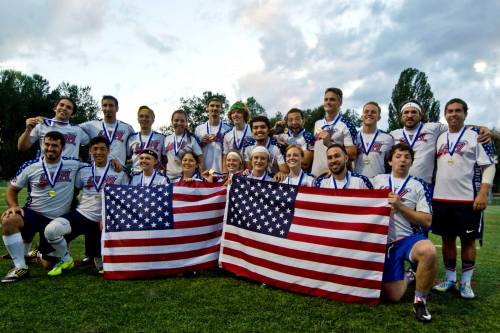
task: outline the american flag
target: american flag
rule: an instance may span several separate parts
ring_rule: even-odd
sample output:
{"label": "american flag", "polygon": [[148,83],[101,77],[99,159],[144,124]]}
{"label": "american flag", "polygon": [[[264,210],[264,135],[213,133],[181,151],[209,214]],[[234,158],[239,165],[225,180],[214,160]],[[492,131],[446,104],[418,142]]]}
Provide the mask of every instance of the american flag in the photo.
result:
{"label": "american flag", "polygon": [[174,275],[184,272],[216,268],[219,252],[226,196],[226,189],[220,184],[213,184],[198,182],[180,182],[172,185],[146,187],[140,186],[106,186],[105,190],[103,252],[104,277],[108,279],[134,279]]}
{"label": "american flag", "polygon": [[251,279],[281,288],[301,293],[343,301],[374,304],[379,302],[387,239],[390,210],[387,203],[388,190],[337,190],[300,187],[245,178],[235,177],[231,186],[221,249],[220,264],[224,269]]}

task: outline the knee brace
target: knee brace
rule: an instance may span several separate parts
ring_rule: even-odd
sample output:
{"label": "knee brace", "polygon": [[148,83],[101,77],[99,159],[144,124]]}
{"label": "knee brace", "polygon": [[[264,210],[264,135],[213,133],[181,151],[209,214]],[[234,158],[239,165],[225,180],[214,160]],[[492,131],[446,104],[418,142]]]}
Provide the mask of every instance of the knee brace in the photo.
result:
{"label": "knee brace", "polygon": [[60,217],[51,221],[45,228],[44,233],[45,237],[49,243],[57,242],[65,235],[70,233],[71,229],[70,222],[64,218]]}

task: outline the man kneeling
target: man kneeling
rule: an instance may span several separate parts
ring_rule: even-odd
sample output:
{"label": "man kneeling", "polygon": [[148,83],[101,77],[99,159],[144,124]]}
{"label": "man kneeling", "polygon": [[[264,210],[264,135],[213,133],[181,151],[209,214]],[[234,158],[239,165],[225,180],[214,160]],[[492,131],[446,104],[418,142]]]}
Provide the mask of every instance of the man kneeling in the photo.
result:
{"label": "man kneeling", "polygon": [[430,291],[437,269],[435,246],[423,234],[422,229],[430,226],[432,221],[430,199],[430,193],[425,182],[409,175],[409,170],[412,164],[414,153],[407,144],[398,144],[392,147],[389,157],[389,163],[392,168],[391,174],[378,175],[373,180],[374,188],[379,189],[391,188],[388,198],[389,203],[392,209],[389,231],[383,279],[382,293],[385,298],[391,301],[399,301],[406,291],[407,287],[404,271],[404,260],[417,264],[414,306],[415,316],[418,321],[425,322],[431,321],[431,317],[426,305],[427,296]]}

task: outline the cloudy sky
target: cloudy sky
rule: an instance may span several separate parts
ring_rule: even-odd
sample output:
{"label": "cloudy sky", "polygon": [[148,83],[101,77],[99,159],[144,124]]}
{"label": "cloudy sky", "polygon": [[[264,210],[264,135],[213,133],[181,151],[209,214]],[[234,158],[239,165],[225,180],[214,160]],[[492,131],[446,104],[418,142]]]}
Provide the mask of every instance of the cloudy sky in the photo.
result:
{"label": "cloudy sky", "polygon": [[48,79],[54,88],[63,80],[83,86],[91,86],[93,95],[97,100],[104,94],[114,94],[120,101],[119,118],[137,127],[135,116],[138,105],[149,104],[157,114],[156,126],[167,124],[181,97],[200,96],[203,91],[224,92],[231,102],[253,96],[272,114],[279,110],[285,112],[292,107],[310,108],[321,104],[324,88],[331,86],[341,87],[345,92],[344,108],[360,109],[365,101],[375,100],[382,104],[384,110],[381,128],[387,125],[387,110],[392,90],[402,69],[414,67],[426,72],[436,97],[443,104],[452,97],[461,97],[470,104],[469,122],[500,127],[500,19],[500,1],[492,0],[476,1],[395,0],[379,1],[281,1],[277,0],[247,1],[241,0],[185,1],[51,0],[1,0],[0,11],[4,14],[0,23],[0,69],[14,68],[30,74],[38,73]]}

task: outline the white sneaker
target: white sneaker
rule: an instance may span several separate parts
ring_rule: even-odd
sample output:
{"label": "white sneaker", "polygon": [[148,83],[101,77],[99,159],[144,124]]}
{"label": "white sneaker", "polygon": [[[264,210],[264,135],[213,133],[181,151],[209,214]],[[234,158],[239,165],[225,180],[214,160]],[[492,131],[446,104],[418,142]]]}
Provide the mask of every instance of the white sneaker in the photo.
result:
{"label": "white sneaker", "polygon": [[471,287],[470,282],[466,283],[461,284],[460,289],[459,289],[461,297],[465,299],[471,299],[475,298],[475,295]]}

